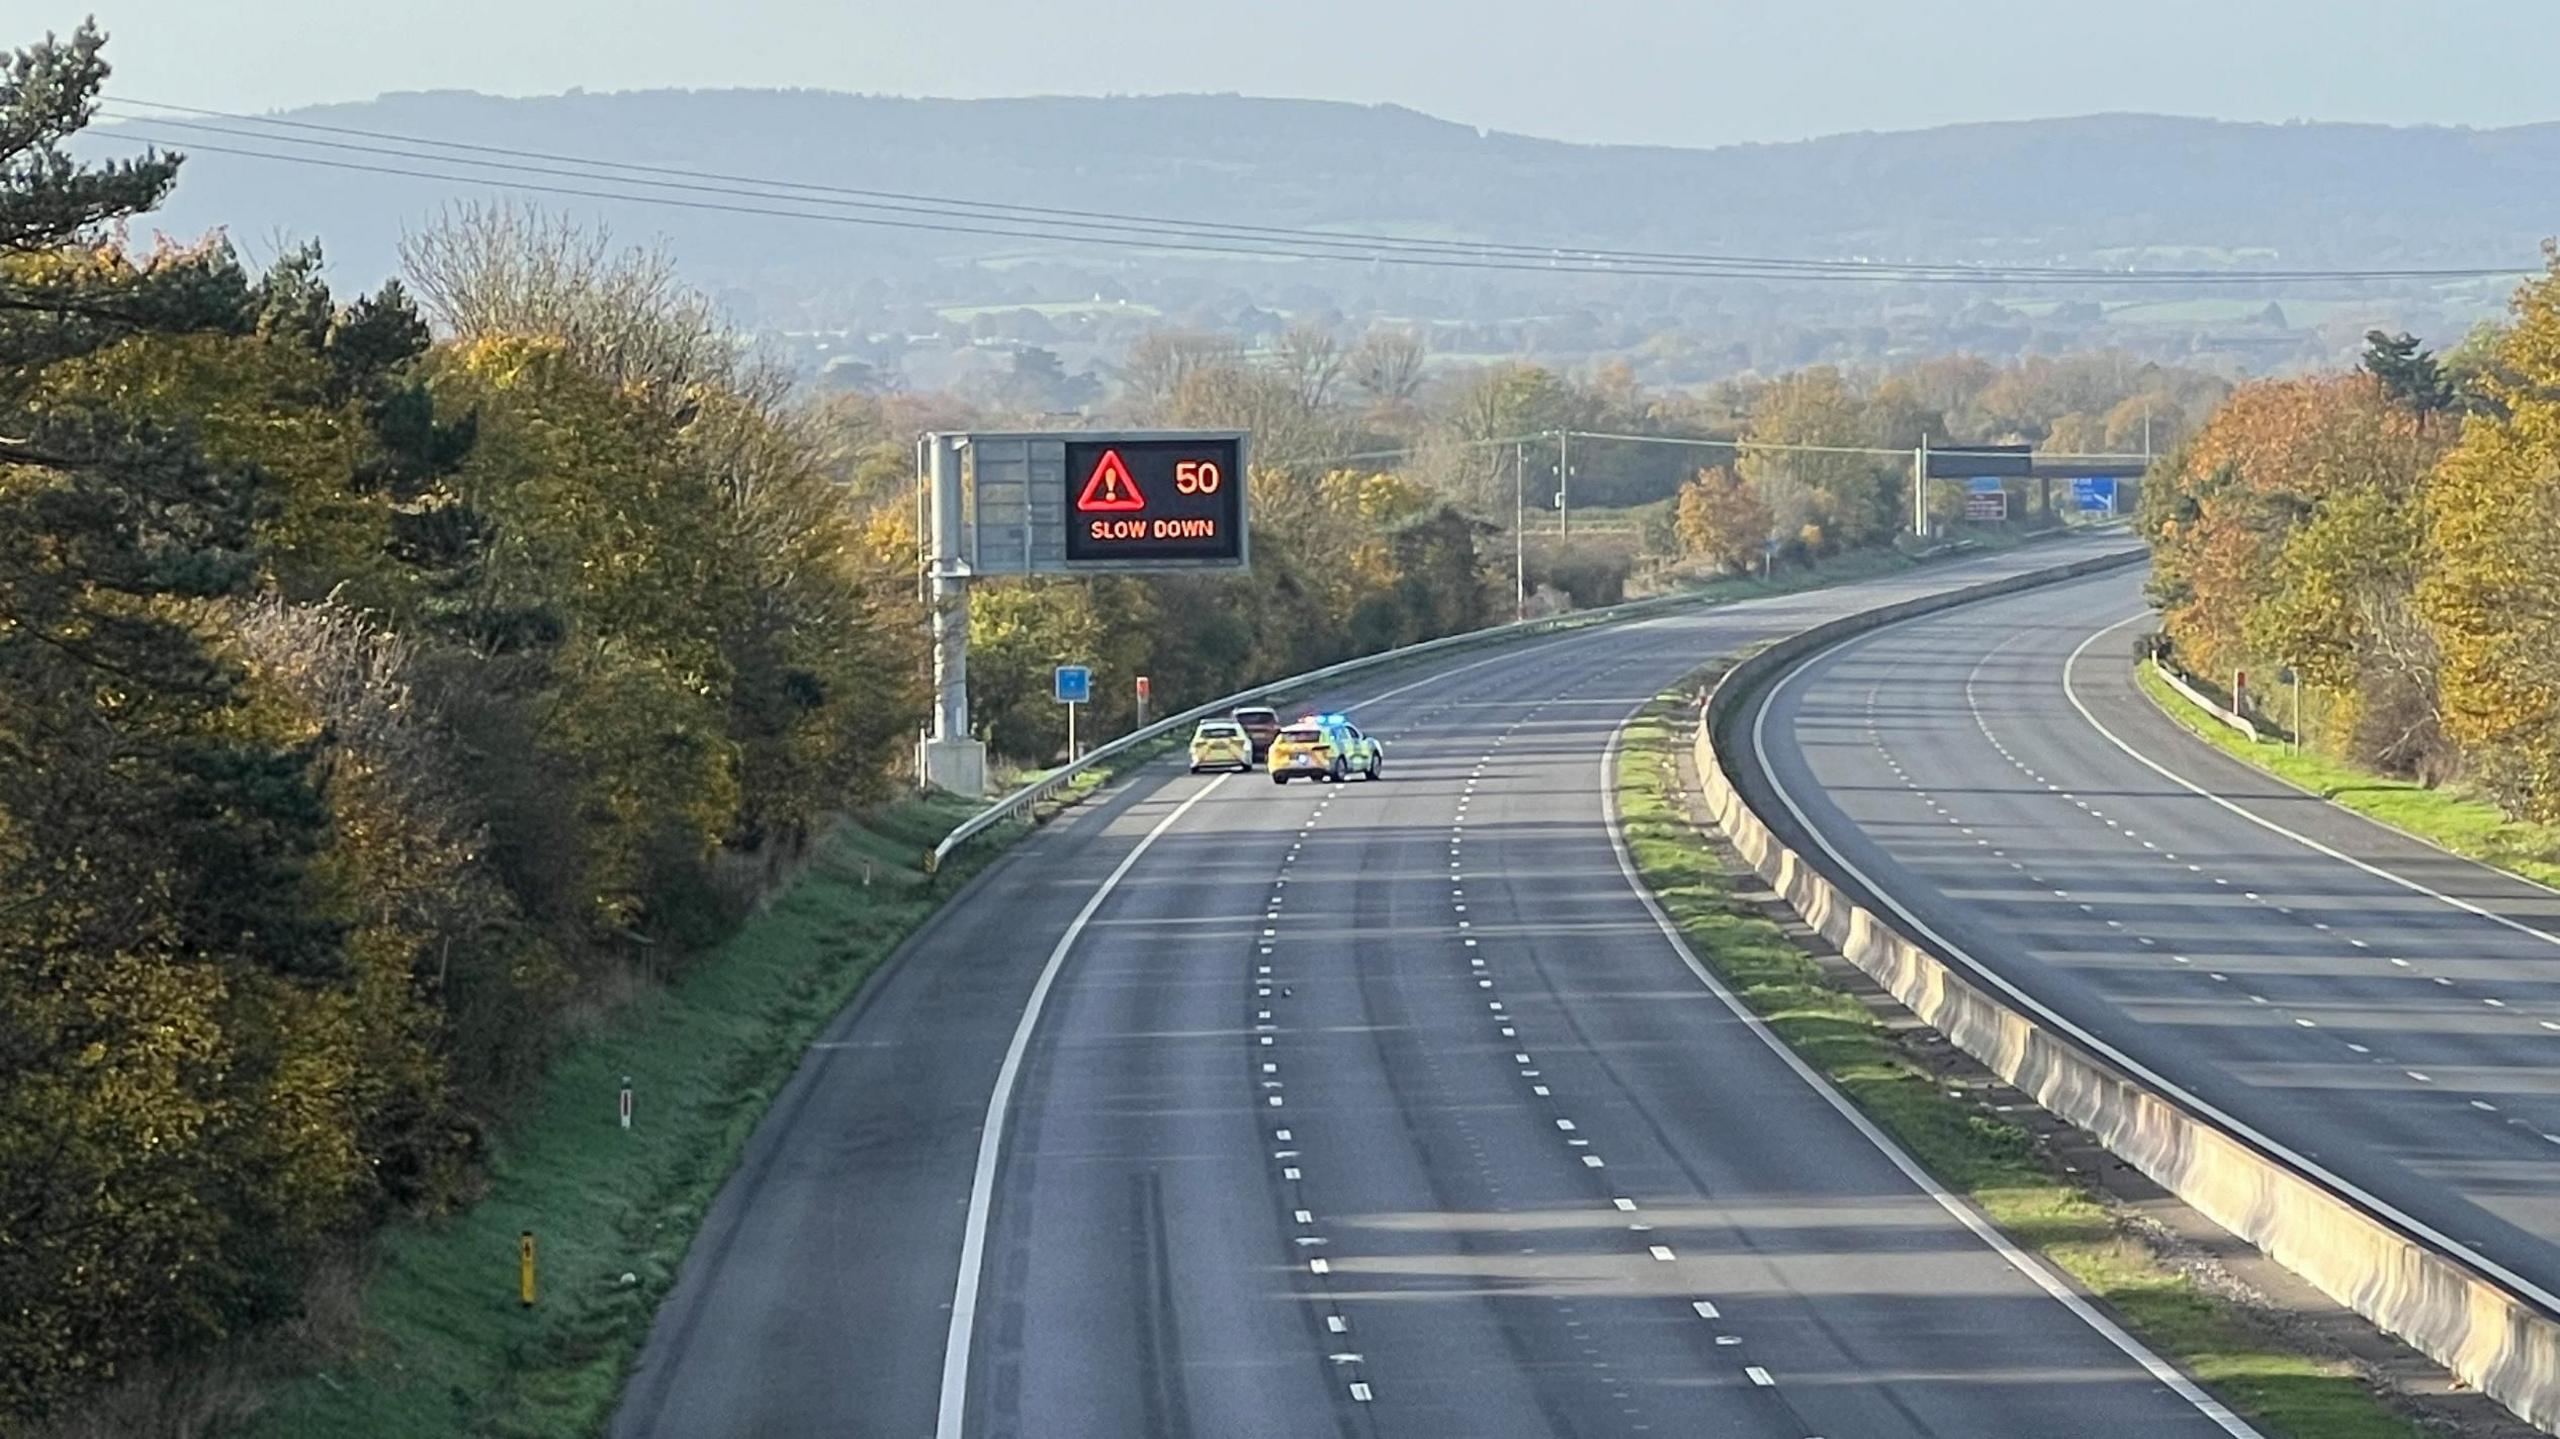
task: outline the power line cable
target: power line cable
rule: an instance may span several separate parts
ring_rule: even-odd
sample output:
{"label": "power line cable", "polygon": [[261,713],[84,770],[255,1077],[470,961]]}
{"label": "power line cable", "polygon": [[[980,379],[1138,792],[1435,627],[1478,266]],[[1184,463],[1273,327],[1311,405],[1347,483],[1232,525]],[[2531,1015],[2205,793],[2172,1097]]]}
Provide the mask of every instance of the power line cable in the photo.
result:
{"label": "power line cable", "polygon": [[[366,138],[508,158],[484,160],[238,129],[151,116],[150,122],[274,144],[304,145],[466,169],[460,176],[174,139],[124,126],[98,133],[246,157],[640,203],[714,209],[731,207],[647,194],[589,192],[489,177],[483,169],[803,205],[823,205],[928,217],[943,223],[899,222],[868,216],[761,210],[747,212],[843,221],[883,227],[1164,250],[1530,272],[1591,273],[1668,278],[1839,279],[1912,283],[2053,283],[2121,286],[2512,277],[2525,272],[2510,267],[2213,271],[2122,271],[2090,268],[1839,261],[1351,236],[1284,227],[1184,220],[1112,211],[1077,210],[739,176],[229,113],[151,101],[126,102],[252,124]],[[594,167],[676,177],[662,180],[590,173]],[[531,160],[591,168],[567,171]],[[1096,231],[1100,234],[1058,234],[1059,229]]]}
{"label": "power line cable", "polygon": [[[1144,227],[1151,234],[1168,228],[1227,236],[1265,236],[1305,242],[1525,258],[1802,268],[1860,272],[1884,269],[1976,275],[2002,273],[2112,277],[2129,272],[2104,268],[1823,260],[1474,241],[1435,240],[1400,236],[1346,236],[1336,232],[1235,222],[1203,221],[1117,211],[1065,208],[767,178],[407,135],[393,132],[241,114],[126,97],[124,103],[256,125],[388,141],[400,144],[673,177],[923,205],[938,210],[956,208],[1014,216],[1121,222],[1110,228]],[[142,115],[129,118],[275,142],[286,137]],[[409,158],[439,158],[385,150]],[[2168,277],[2182,272],[2141,272]]]}
{"label": "power line cable", "polygon": [[[818,221],[878,228],[1093,245],[1147,251],[1382,264],[1438,269],[1693,279],[1808,279],[1883,282],[2017,283],[2004,276],[1910,276],[1888,271],[1812,274],[1734,269],[1711,271],[1646,267],[1447,258],[1397,253],[1339,253],[1304,250],[1275,245],[1227,245],[1180,237],[1149,239],[1124,236],[1060,233],[1022,222],[1016,228],[791,209],[561,185],[468,171],[451,173],[199,142],[143,131],[128,125],[99,135],[99,139],[405,178],[469,184],[534,193],[724,213]],[[431,163],[465,165],[481,163],[415,156]],[[2094,279],[2064,283],[2110,283]]]}

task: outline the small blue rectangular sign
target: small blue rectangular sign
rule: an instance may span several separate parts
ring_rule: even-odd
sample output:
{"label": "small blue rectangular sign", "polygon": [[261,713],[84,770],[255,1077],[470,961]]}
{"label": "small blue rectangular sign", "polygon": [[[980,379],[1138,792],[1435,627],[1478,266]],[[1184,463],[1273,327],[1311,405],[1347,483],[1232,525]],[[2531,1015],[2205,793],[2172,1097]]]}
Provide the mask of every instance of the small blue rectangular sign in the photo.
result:
{"label": "small blue rectangular sign", "polygon": [[1968,493],[1985,494],[2002,492],[2005,487],[2003,479],[1995,476],[1977,476],[1967,480]]}
{"label": "small blue rectangular sign", "polygon": [[1062,703],[1079,704],[1090,702],[1091,672],[1090,667],[1078,665],[1061,665],[1056,668],[1054,679],[1054,694],[1057,701]]}

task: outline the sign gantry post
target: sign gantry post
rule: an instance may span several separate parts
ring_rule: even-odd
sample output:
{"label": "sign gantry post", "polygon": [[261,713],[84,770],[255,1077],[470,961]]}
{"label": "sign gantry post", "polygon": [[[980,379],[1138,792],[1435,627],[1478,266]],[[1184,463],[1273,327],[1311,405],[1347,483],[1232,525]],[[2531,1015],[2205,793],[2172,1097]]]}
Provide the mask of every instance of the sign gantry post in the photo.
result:
{"label": "sign gantry post", "polygon": [[966,517],[960,477],[969,436],[927,435],[926,472],[922,479],[928,489],[927,563],[934,684],[934,711],[919,773],[926,786],[974,796],[986,790],[985,746],[969,732],[966,693],[968,623]]}
{"label": "sign gantry post", "polygon": [[926,785],[971,795],[985,792],[985,750],[969,730],[966,684],[967,585],[990,576],[1246,569],[1249,565],[1248,438],[1243,430],[1189,431],[976,432],[926,435],[919,481],[927,514],[926,565],[932,609],[935,710],[919,768]]}

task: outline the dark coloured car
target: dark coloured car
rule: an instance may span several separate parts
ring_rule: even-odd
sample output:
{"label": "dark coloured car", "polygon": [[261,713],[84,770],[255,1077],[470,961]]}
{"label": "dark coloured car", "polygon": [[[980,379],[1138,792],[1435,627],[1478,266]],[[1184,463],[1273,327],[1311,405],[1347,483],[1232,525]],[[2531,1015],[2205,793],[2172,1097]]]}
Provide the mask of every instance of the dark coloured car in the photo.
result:
{"label": "dark coloured car", "polygon": [[1253,760],[1258,764],[1266,758],[1272,743],[1283,727],[1276,711],[1267,707],[1243,707],[1232,711],[1230,716],[1246,733],[1251,740]]}

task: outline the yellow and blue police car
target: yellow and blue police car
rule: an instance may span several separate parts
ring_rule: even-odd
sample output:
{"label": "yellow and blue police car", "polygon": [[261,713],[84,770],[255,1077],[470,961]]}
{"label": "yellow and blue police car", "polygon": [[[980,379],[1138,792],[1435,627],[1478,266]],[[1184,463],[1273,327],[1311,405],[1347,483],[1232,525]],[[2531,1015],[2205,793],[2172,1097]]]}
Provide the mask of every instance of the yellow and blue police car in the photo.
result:
{"label": "yellow and blue police car", "polygon": [[1304,717],[1279,731],[1269,750],[1269,771],[1275,784],[1284,784],[1293,778],[1308,778],[1341,782],[1356,774],[1373,781],[1382,777],[1383,744],[1375,738],[1364,733],[1340,713]]}

